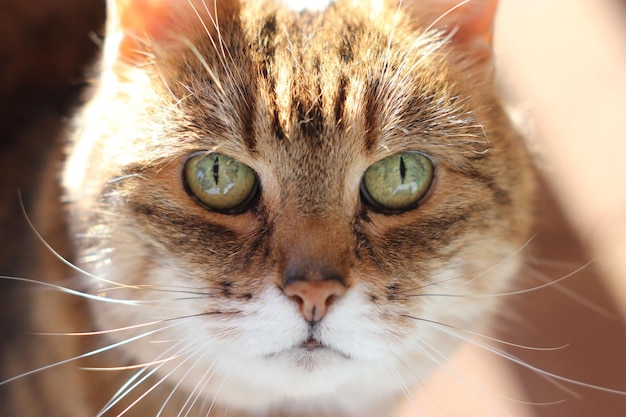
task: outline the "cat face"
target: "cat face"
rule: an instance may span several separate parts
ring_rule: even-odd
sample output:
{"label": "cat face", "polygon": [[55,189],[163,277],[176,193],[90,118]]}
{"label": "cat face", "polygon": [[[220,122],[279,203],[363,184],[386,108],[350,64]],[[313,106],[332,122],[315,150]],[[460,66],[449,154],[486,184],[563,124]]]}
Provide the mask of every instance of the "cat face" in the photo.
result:
{"label": "cat face", "polygon": [[[442,11],[430,6],[359,5],[342,1],[321,12],[295,12],[268,2],[215,4],[214,8],[192,2],[121,2],[113,3],[100,85],[80,117],[64,176],[71,225],[77,240],[80,266],[95,276],[87,280],[92,292],[121,304],[94,304],[93,316],[103,329],[139,326],[135,331],[113,333],[113,340],[128,341],[125,353],[135,363],[154,363],[157,374],[191,392],[198,390],[235,407],[267,407],[297,399],[343,394],[366,399],[374,392],[384,396],[425,373],[461,339],[454,330],[479,322],[494,298],[474,296],[500,292],[517,271],[517,251],[527,238],[532,185],[525,153],[503,111],[493,88],[488,41],[493,2],[477,2],[480,20],[475,8],[432,26]],[[372,388],[372,377],[381,383]]]}

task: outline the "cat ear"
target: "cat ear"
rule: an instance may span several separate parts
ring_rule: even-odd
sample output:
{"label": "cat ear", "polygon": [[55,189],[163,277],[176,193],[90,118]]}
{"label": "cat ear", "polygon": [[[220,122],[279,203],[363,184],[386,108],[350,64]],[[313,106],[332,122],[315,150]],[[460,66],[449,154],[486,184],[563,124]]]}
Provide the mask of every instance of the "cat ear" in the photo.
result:
{"label": "cat ear", "polygon": [[407,7],[413,12],[422,14],[426,12],[428,20],[432,22],[433,27],[442,30],[451,36],[452,41],[462,45],[470,50],[490,54],[492,45],[493,29],[498,0],[430,0],[412,1],[408,0]]}
{"label": "cat ear", "polygon": [[194,28],[215,33],[216,9],[231,9],[235,2],[224,0],[107,0],[107,44],[105,48],[105,60],[129,63],[136,63],[145,61],[150,54],[150,45],[156,43],[166,48],[180,43],[181,39],[188,35],[188,31]]}

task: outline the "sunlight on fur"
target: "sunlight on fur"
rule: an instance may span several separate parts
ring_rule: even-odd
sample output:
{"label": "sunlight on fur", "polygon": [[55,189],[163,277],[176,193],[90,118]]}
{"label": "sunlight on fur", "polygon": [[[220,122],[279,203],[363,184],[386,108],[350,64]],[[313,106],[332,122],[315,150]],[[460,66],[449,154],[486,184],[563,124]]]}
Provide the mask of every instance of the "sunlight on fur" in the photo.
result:
{"label": "sunlight on fur", "polygon": [[502,362],[533,374],[570,396],[578,395],[573,387],[622,396],[624,391],[552,372],[523,358],[528,352],[555,353],[568,348],[565,343],[532,343],[492,331],[518,321],[508,310],[509,300],[552,289],[609,318],[612,312],[563,287],[563,283],[586,271],[590,263],[555,263],[534,254],[537,177],[524,142],[510,120],[494,77],[493,30],[497,0],[361,1],[307,2],[168,0],[109,0],[104,51],[89,96],[71,122],[60,177],[55,163],[45,177],[47,189],[34,211],[23,210],[43,248],[40,263],[31,277],[6,277],[32,289],[32,335],[23,361],[7,363],[11,375],[0,384],[11,392],[11,416],[84,416],[377,417],[394,415],[435,416],[439,408],[427,390],[453,381],[483,415],[514,416],[525,402],[538,407],[559,404],[561,399],[525,400],[514,381],[502,390],[511,395],[494,396],[471,376],[483,373],[499,378]]}

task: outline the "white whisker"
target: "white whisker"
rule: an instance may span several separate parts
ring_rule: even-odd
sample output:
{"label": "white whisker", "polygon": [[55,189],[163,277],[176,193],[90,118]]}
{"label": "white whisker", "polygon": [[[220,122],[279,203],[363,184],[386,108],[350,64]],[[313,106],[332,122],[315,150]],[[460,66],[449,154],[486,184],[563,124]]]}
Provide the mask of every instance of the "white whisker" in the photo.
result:
{"label": "white whisker", "polygon": [[173,356],[168,358],[139,364],[113,367],[80,367],[81,370],[92,371],[110,372],[111,371],[121,371],[139,369],[147,368],[156,365],[160,365],[173,360],[178,359],[179,356]]}
{"label": "white whisker", "polygon": [[[392,368],[388,368],[387,371],[391,373],[397,379],[402,382],[401,385],[402,392],[411,407],[415,412],[418,416],[422,415],[420,408],[414,400],[413,395],[411,391],[406,382],[404,382],[402,377],[396,369]],[[415,384],[419,384],[423,381],[419,377],[415,375],[414,371],[399,355],[392,351],[390,353],[394,356],[399,363],[412,374],[415,379]],[[423,356],[430,359],[430,355],[419,343],[415,347]]]}
{"label": "white whisker", "polygon": [[[556,280],[552,280],[544,273],[543,273],[529,265],[525,265],[521,267],[528,275],[546,283],[547,286],[550,286],[559,292],[563,294],[580,305],[600,315],[609,319],[619,319],[618,315],[596,304],[565,287],[561,283],[562,279]],[[571,276],[586,267],[590,265],[592,261],[590,261],[581,267],[565,276],[566,278]]]}
{"label": "white whisker", "polygon": [[222,94],[226,97],[226,93],[224,88],[216,73],[214,72],[206,60],[202,55],[196,46],[187,39],[182,39],[183,43],[193,52],[196,57],[200,62]]}
{"label": "white whisker", "polygon": [[[184,342],[180,341],[161,354],[155,361],[160,363],[148,371],[150,364],[144,367],[132,377],[121,387],[101,410],[97,416],[98,417],[102,416],[125,398],[139,386],[146,381],[158,371],[168,360],[164,362],[160,362],[159,358],[167,354]],[[182,365],[188,358],[181,363],[159,380],[152,385],[149,389],[145,391],[121,412],[118,416],[124,415],[151,392],[155,389]],[[188,344],[181,349],[171,358],[177,358],[186,354],[185,350],[189,348],[193,344]]]}
{"label": "white whisker", "polygon": [[[470,394],[470,395],[487,409],[490,415],[496,415],[495,407],[510,417],[512,417],[511,413],[498,404],[493,404],[493,401],[489,401],[488,398],[491,394],[489,393],[487,388],[479,384],[473,383],[450,366],[449,358],[431,344],[422,339],[421,344],[425,345],[432,352],[428,357],[432,360],[442,369],[455,380],[461,384]],[[499,397],[507,400],[514,401],[516,400],[507,397],[503,397],[500,395]]]}
{"label": "white whisker", "polygon": [[169,320],[160,320],[158,321],[149,322],[136,325],[121,327],[113,329],[95,331],[87,332],[66,332],[60,333],[42,332],[38,332],[34,334],[41,336],[92,336],[108,334],[120,332],[144,327],[148,327],[152,326],[156,324],[161,324]]}
{"label": "white whisker", "polygon": [[543,284],[523,289],[504,292],[494,293],[470,294],[436,293],[425,293],[414,295],[421,297],[440,297],[463,298],[488,298],[495,297],[516,296],[541,290],[555,285],[570,278],[590,265],[588,263],[581,266],[575,270],[557,279],[547,282]]}
{"label": "white whisker", "polygon": [[559,383],[559,381],[571,384],[577,386],[591,389],[603,392],[622,396],[626,396],[626,391],[604,387],[566,377],[556,374],[535,366],[513,355],[494,347],[462,335],[453,328],[441,323],[414,317],[410,317],[414,319],[427,324],[447,334],[481,348],[511,362],[534,372],[538,375],[543,377],[560,388],[567,393],[575,397],[580,397],[578,394]]}
{"label": "white whisker", "polygon": [[452,13],[459,8],[472,1],[473,0],[464,0],[452,7],[442,14],[429,25],[424,31],[424,34],[428,32],[432,29],[442,20],[447,16]]}
{"label": "white whisker", "polygon": [[144,301],[134,300],[114,299],[82,292],[77,290],[75,290],[58,285],[32,279],[8,276],[0,276],[0,279],[5,279],[23,282],[47,287],[64,293],[81,297],[87,299],[116,304],[138,306],[146,302]]}
{"label": "white whisker", "polygon": [[[388,35],[387,44],[385,54],[383,61],[383,65],[382,69],[381,80],[385,80],[388,71],[391,64],[391,60],[392,46],[393,40],[398,22],[400,11],[403,5],[403,0],[400,0],[397,7],[391,29]],[[384,102],[383,98],[381,95],[381,90],[378,90],[376,99]]]}
{"label": "white whisker", "polygon": [[53,368],[82,359],[100,354],[101,353],[108,351],[144,338],[174,326],[174,324],[162,328],[143,333],[125,340],[79,355],[47,365],[20,374],[0,382],[0,386],[4,385],[21,378]]}
{"label": "white whisker", "polygon": [[[511,260],[520,255],[521,251],[525,250],[535,237],[536,236],[532,236],[520,247],[511,253],[507,253],[503,258],[494,264],[485,267],[471,274],[471,278],[467,279],[469,274],[462,274],[441,280],[430,282],[414,289],[408,289],[402,292],[408,296],[412,295],[408,293],[422,290],[425,288],[436,286],[454,281],[460,281],[459,285],[455,288],[460,288],[471,285],[471,283],[486,275],[506,262]],[[420,293],[413,296],[431,296],[435,294]],[[452,294],[445,293],[447,294],[437,294],[437,296],[448,296]],[[456,295],[464,298],[467,295]],[[449,291],[454,291],[454,289],[450,289]]]}
{"label": "white whisker", "polygon": [[507,341],[483,334],[467,329],[458,328],[458,327],[443,323],[427,319],[406,315],[401,315],[404,317],[422,322],[428,323],[437,326],[445,327],[458,332],[467,334],[504,345],[531,351],[558,351],[567,348],[571,344],[566,344],[554,347],[542,347],[523,345]]}
{"label": "white whisker", "polygon": [[[216,405],[216,401],[226,382],[230,377],[230,373],[226,372],[223,377],[221,382],[216,391],[216,393],[211,400],[211,402],[207,410],[206,417],[210,416]],[[205,398],[205,402],[204,402],[203,406],[206,404],[207,398]]]}
{"label": "white whisker", "polygon": [[[219,355],[212,359],[211,366],[208,366],[206,370],[196,383],[194,389],[189,393],[185,402],[181,407],[178,416],[181,416],[184,410],[187,409],[185,416],[191,411],[209,383],[215,374],[217,369],[215,365],[219,359]],[[186,373],[176,386],[176,389],[187,375]],[[197,363],[204,359],[204,355],[201,355],[196,362]],[[190,371],[196,366],[194,365],[188,370]]]}
{"label": "white whisker", "polygon": [[20,192],[19,196],[19,200],[22,212],[29,227],[33,232],[39,241],[58,259],[64,264],[80,274],[88,277],[100,282],[103,282],[122,287],[133,288],[133,286],[112,281],[92,274],[85,270],[80,268],[65,258],[54,249],[43,237],[38,231],[32,222],[28,214],[27,213]]}

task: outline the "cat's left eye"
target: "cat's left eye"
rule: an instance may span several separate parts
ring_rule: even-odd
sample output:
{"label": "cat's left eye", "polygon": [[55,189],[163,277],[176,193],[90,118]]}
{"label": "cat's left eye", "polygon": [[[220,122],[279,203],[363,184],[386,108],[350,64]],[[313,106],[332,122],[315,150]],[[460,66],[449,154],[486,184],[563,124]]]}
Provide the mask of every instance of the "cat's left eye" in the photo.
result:
{"label": "cat's left eye", "polygon": [[402,152],[383,159],[370,166],[365,172],[361,185],[361,192],[367,202],[376,209],[391,212],[401,212],[415,208],[427,192],[433,180],[433,164],[429,158],[419,152]]}
{"label": "cat's left eye", "polygon": [[256,174],[251,168],[231,157],[217,153],[201,153],[191,157],[186,163],[184,170],[184,177],[188,192],[192,195],[201,203],[210,209],[222,212],[235,212],[245,209],[257,194],[258,187]]}

